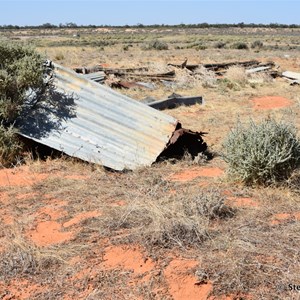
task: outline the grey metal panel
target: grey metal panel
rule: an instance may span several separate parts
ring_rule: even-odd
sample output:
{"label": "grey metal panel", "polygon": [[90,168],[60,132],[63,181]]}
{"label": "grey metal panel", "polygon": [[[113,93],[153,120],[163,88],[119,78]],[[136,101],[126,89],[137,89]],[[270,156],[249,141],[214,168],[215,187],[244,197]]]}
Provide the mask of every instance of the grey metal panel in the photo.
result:
{"label": "grey metal panel", "polygon": [[77,74],[71,70],[55,64],[55,79],[54,84],[56,88],[51,95],[50,100],[51,105],[45,102],[44,106],[40,106],[34,110],[29,109],[18,124],[21,134],[26,137],[75,157],[91,162],[100,164],[117,170],[132,169],[153,163],[166,146],[172,135],[177,124],[177,120],[172,117],[118,93],[109,88],[87,79],[83,75]]}
{"label": "grey metal panel", "polygon": [[282,76],[295,80],[300,80],[300,73],[288,71],[286,71],[282,73]]}

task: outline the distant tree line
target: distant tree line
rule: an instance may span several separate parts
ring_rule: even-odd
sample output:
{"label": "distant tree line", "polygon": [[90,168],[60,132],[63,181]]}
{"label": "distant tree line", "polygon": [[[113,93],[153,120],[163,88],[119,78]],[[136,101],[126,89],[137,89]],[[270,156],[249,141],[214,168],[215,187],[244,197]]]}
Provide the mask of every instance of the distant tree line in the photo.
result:
{"label": "distant tree line", "polygon": [[231,27],[242,28],[300,28],[300,24],[292,24],[286,25],[288,24],[272,23],[266,24],[258,23],[260,24],[250,23],[247,24],[242,22],[241,23],[231,24],[224,23],[218,24],[201,23],[195,24],[185,24],[183,23],[175,25],[157,24],[150,25],[146,25],[139,23],[135,25],[125,25],[121,26],[107,25],[78,25],[73,22],[68,22],[68,23],[56,25],[49,23],[45,23],[41,25],[33,26],[4,25],[0,25],[0,29],[45,29],[68,28],[227,28]]}

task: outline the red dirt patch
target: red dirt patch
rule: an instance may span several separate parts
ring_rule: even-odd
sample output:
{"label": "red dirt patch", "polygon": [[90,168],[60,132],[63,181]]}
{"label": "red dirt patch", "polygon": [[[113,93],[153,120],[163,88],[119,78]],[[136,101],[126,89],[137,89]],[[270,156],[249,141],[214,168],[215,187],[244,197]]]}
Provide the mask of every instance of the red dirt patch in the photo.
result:
{"label": "red dirt patch", "polygon": [[155,266],[152,260],[144,257],[141,251],[136,248],[132,248],[123,246],[114,246],[106,248],[104,256],[105,266],[108,268],[112,268],[121,267],[125,269],[133,270],[134,273],[141,274],[151,271]]}
{"label": "red dirt patch", "polygon": [[19,200],[26,200],[34,197],[37,196],[37,193],[24,193],[26,194],[21,194],[16,196],[16,199]]}
{"label": "red dirt patch", "polygon": [[283,97],[275,96],[265,96],[267,97],[262,97],[253,99],[254,109],[265,110],[279,108],[281,108],[289,106],[292,104],[291,100],[288,99]]}
{"label": "red dirt patch", "polygon": [[300,221],[300,212],[295,212],[297,213],[280,213],[273,215],[272,220],[270,222],[271,225],[278,225],[284,223],[289,222],[293,220]]}
{"label": "red dirt patch", "polygon": [[4,209],[0,209],[0,219],[4,225],[12,225],[14,222],[14,217],[10,214]]}
{"label": "red dirt patch", "polygon": [[29,281],[25,279],[23,280],[12,280],[8,285],[4,283],[0,282],[0,291],[4,293],[2,293],[3,298],[1,298],[2,300],[21,299],[31,299],[32,296],[37,293],[45,290],[45,287],[40,286]]}
{"label": "red dirt patch", "polygon": [[61,209],[54,209],[56,208],[46,206],[46,207],[41,208],[36,214],[36,215],[39,219],[43,219],[46,216],[47,219],[48,217],[52,220],[57,220],[60,218],[64,217],[67,213],[65,210]]}
{"label": "red dirt patch", "polygon": [[88,212],[84,212],[79,214],[67,222],[66,221],[63,225],[65,228],[78,224],[84,220],[91,218],[96,217],[101,215],[101,212],[97,211],[92,211]]}
{"label": "red dirt patch", "polygon": [[119,201],[111,203],[112,208],[113,207],[117,207],[124,206],[126,205],[126,201],[122,200]]}
{"label": "red dirt patch", "polygon": [[0,172],[0,185],[1,187],[12,186],[26,186],[31,185],[48,177],[48,176],[49,175],[45,174],[32,173],[27,166],[26,166],[15,169],[1,169]]}
{"label": "red dirt patch", "polygon": [[251,198],[247,197],[227,197],[226,201],[226,204],[231,205],[237,207],[257,207],[259,206],[258,202],[257,202]]}
{"label": "red dirt patch", "polygon": [[207,168],[200,167],[196,167],[191,169],[182,171],[171,175],[167,177],[167,180],[174,181],[182,181],[180,182],[190,181],[198,177],[218,177],[222,175],[224,171],[219,168],[215,168],[211,167]]}
{"label": "red dirt patch", "polygon": [[7,204],[8,202],[8,197],[7,193],[0,193],[0,202],[4,203],[2,204]]}
{"label": "red dirt patch", "polygon": [[71,232],[63,232],[61,231],[62,227],[58,222],[52,221],[46,221],[44,222],[38,223],[36,229],[31,231],[27,234],[28,236],[36,245],[41,246],[49,246],[49,245],[61,243],[65,241],[69,240],[73,237],[73,233]]}
{"label": "red dirt patch", "polygon": [[209,295],[212,291],[213,287],[211,283],[203,284],[197,284],[198,282],[197,278],[193,275],[190,274],[191,270],[196,267],[199,263],[196,261],[175,259],[168,265],[164,272],[169,288],[168,290],[174,300],[180,300],[184,299],[193,300],[204,300],[208,299]]}

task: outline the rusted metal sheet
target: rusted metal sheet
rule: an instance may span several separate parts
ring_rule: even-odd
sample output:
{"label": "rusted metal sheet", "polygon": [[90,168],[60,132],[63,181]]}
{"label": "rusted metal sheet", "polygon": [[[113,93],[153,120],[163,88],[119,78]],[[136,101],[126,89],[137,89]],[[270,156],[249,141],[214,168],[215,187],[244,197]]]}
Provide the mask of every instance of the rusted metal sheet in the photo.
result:
{"label": "rusted metal sheet", "polygon": [[55,64],[54,72],[55,76],[54,84],[55,88],[49,97],[50,101],[37,103],[33,110],[31,106],[24,113],[17,125],[23,136],[75,157],[91,162],[103,165],[116,170],[132,169],[152,164],[166,147],[178,124],[177,120],[172,117],[118,93],[107,87],[98,84],[73,71]]}

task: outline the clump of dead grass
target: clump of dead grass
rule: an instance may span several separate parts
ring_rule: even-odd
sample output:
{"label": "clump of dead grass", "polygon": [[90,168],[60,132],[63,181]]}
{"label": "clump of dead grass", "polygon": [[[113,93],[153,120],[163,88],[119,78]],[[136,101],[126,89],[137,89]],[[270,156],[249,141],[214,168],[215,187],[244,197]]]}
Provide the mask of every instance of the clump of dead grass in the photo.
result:
{"label": "clump of dead grass", "polygon": [[177,247],[196,247],[204,241],[211,235],[215,234],[211,226],[212,222],[219,220],[224,220],[234,216],[236,210],[224,204],[224,197],[215,189],[200,191],[196,194],[191,194],[188,189],[178,190],[175,194],[169,193],[162,193],[159,191],[165,187],[161,179],[147,189],[147,193],[130,196],[131,200],[126,207],[118,208],[103,222],[104,228],[109,228],[109,232],[112,230],[126,230],[130,229],[129,240],[139,242],[149,248],[158,247],[168,248]]}
{"label": "clump of dead grass", "polygon": [[0,263],[0,280],[8,280],[13,277],[18,276],[30,276],[35,275],[46,272],[50,272],[62,264],[66,263],[66,258],[68,255],[67,251],[62,249],[58,249],[40,248],[30,243],[25,239],[23,238],[21,234],[17,232],[12,231],[6,233],[6,237],[10,237],[6,246],[5,251],[2,255]]}
{"label": "clump of dead grass", "polygon": [[[266,217],[261,211],[261,215],[257,214],[252,216],[246,215],[247,223],[244,215],[243,219],[236,220],[230,226],[230,230],[224,230],[224,234],[206,245],[207,249],[201,249],[207,254],[201,264],[200,274],[206,274],[208,280],[213,281],[214,285],[213,295],[219,295],[250,296],[256,299],[293,299],[296,292],[289,289],[289,284],[300,281],[299,270],[299,264],[295,259],[299,252],[298,247],[299,239],[298,235],[299,227],[299,222],[287,222],[276,226],[268,224],[262,219]],[[215,251],[208,251],[209,247],[214,247]]]}
{"label": "clump of dead grass", "polygon": [[248,77],[245,71],[245,68],[238,66],[231,66],[233,67],[229,67],[225,75],[225,79],[226,78],[232,82],[236,83],[243,87],[248,83]]}
{"label": "clump of dead grass", "polygon": [[198,68],[193,72],[197,75],[194,76],[200,81],[202,86],[205,88],[209,88],[216,87],[217,85],[217,79],[215,73],[215,72],[208,70],[202,66]]}

